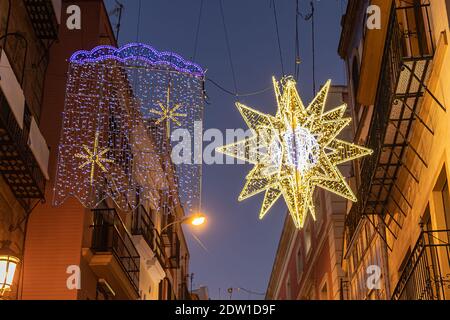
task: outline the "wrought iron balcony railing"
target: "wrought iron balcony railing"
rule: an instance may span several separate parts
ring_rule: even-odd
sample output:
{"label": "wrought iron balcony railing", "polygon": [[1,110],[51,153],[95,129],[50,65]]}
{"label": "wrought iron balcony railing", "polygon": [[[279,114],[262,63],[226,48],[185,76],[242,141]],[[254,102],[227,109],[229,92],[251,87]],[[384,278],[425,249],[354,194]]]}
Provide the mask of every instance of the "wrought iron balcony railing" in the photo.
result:
{"label": "wrought iron balcony railing", "polygon": [[[396,183],[400,168],[404,167],[403,159],[406,150],[410,145],[408,140],[415,120],[423,121],[418,117],[417,113],[424,90],[430,64],[433,58],[435,49],[433,44],[429,11],[430,4],[428,0],[424,0],[417,5],[404,7],[397,7],[393,4],[389,21],[373,114],[368,135],[367,146],[374,151],[373,156],[362,159],[358,196],[359,202],[354,204],[346,219],[346,232],[347,242],[350,243],[361,220],[367,215],[380,214],[383,218],[387,214],[391,215],[386,209],[386,204],[391,197],[394,189],[400,192],[402,198],[406,199]],[[416,77],[422,79],[418,85]],[[400,211],[404,213],[401,207],[397,204]],[[406,168],[411,175],[410,170]]]}
{"label": "wrought iron balcony railing", "polygon": [[444,230],[442,231],[425,231],[420,235],[419,239],[412,252],[395,289],[392,296],[392,300],[445,300],[450,298],[450,230]]}
{"label": "wrought iron balcony railing", "polygon": [[141,235],[145,240],[149,246],[154,253],[159,262],[162,267],[165,267],[166,263],[166,259],[163,246],[162,239],[151,218],[149,214],[143,206],[139,206],[135,211],[133,215],[132,235]]}
{"label": "wrought iron balcony railing", "polygon": [[36,34],[39,39],[48,40],[53,40],[57,39],[58,35],[58,23],[56,14],[55,9],[51,0],[23,0],[28,13],[29,18],[32,24],[34,30]]}
{"label": "wrought iron balcony railing", "polygon": [[185,281],[180,284],[180,288],[179,299],[182,300],[192,300],[191,294],[188,288],[188,285]]}
{"label": "wrought iron balcony railing", "polygon": [[163,243],[166,250],[167,262],[166,267],[169,269],[176,269],[180,268],[181,258],[181,244],[179,239],[177,233],[173,227],[166,230],[163,234]]}
{"label": "wrought iron balcony railing", "polygon": [[15,197],[20,201],[27,199],[44,199],[45,189],[45,178],[28,144],[29,132],[31,117],[29,110],[25,106],[25,114],[24,118],[23,129],[21,129],[1,89],[0,90],[0,172],[11,189]]}
{"label": "wrought iron balcony railing", "polygon": [[340,300],[349,300],[349,282],[343,279],[340,279]]}
{"label": "wrought iron balcony railing", "polygon": [[130,235],[115,209],[98,209],[93,210],[94,216],[94,221],[91,250],[97,254],[103,254],[108,253],[113,254],[121,266],[135,290],[139,293],[140,256],[134,245]]}

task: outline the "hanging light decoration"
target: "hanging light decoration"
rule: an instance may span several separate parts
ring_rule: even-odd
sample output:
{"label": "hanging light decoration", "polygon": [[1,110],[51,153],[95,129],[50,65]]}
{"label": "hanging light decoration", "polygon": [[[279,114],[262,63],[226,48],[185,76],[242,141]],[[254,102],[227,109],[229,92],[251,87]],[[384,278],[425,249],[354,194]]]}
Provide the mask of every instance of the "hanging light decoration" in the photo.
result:
{"label": "hanging light decoration", "polygon": [[130,44],[120,48],[105,46],[97,47],[90,51],[80,51],[73,54],[70,60],[62,133],[59,149],[58,167],[55,185],[54,204],[61,205],[68,196],[76,197],[85,207],[94,208],[107,197],[113,199],[119,208],[126,211],[135,208],[145,201],[151,201],[157,209],[162,196],[173,197],[174,202],[180,201],[187,213],[193,208],[199,208],[201,165],[192,157],[191,161],[173,164],[171,160],[171,132],[178,128],[188,131],[193,138],[195,125],[203,121],[204,85],[204,71],[196,64],[185,60],[175,53],[158,51],[144,44]]}
{"label": "hanging light decoration", "polygon": [[250,138],[219,148],[219,152],[250,163],[256,165],[246,178],[246,183],[239,199],[241,201],[265,191],[265,196],[260,213],[260,219],[264,218],[276,201],[282,196],[286,202],[291,216],[297,228],[303,228],[308,211],[315,218],[313,195],[316,187],[320,187],[352,201],[358,201],[338,168],[340,164],[365,156],[372,154],[371,150],[348,142],[337,139],[342,130],[350,124],[351,119],[344,117],[347,106],[343,105],[333,110],[324,112],[331,81],[328,81],[309,106],[305,107],[298,93],[295,80],[291,77],[285,77],[280,83],[273,79],[278,107],[276,116],[265,114],[238,103],[237,107],[253,134]]}
{"label": "hanging light decoration", "polygon": [[0,249],[0,296],[2,296],[7,292],[11,290],[18,265],[20,261],[15,252],[10,249],[10,241],[5,241]]}

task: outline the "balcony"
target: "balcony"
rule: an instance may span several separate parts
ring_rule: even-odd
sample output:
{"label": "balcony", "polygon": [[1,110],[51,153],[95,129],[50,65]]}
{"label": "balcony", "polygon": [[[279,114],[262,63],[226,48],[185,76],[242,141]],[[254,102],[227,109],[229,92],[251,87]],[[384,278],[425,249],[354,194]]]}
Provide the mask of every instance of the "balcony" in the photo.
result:
{"label": "balcony", "polygon": [[181,245],[180,241],[176,232],[176,229],[172,226],[167,229],[162,236],[163,242],[166,252],[167,260],[166,269],[176,269],[180,268],[181,256],[180,258]]}
{"label": "balcony", "polygon": [[44,138],[43,138],[35,121],[26,105],[25,97],[21,86],[12,69],[5,51],[0,50],[1,55],[0,62],[0,171],[15,197],[17,198],[26,209],[30,206],[27,200],[38,199],[44,199],[46,177],[48,179],[48,161],[49,151]]}
{"label": "balcony", "polygon": [[136,210],[133,215],[133,219],[132,234],[135,236],[142,236],[143,238],[161,266],[164,268],[166,264],[166,259],[162,242],[162,239],[151,218],[149,214],[143,206],[139,206]]}
{"label": "balcony", "polygon": [[60,15],[60,13],[56,11],[61,8],[61,1],[49,0],[23,0],[30,20],[36,35],[39,39],[46,40],[53,40],[57,39],[58,35],[58,18]]}
{"label": "balcony", "polygon": [[[179,300],[183,300],[185,301],[192,300],[192,296],[190,291],[189,291],[187,282],[185,281],[184,281],[180,284],[179,297],[180,297]],[[184,274],[183,276],[185,276]]]}
{"label": "balcony", "polygon": [[91,268],[99,279],[104,279],[111,285],[119,299],[137,299],[139,290],[140,256],[133,243],[132,239],[118,214],[115,209],[98,209],[93,211],[94,217],[94,223],[92,231],[92,243],[90,252],[85,255]]}
{"label": "balcony", "polygon": [[[430,17],[430,2],[424,0],[418,5],[402,7],[397,7],[393,4],[391,11],[382,64],[374,108],[374,112],[369,130],[367,146],[374,151],[373,156],[364,158],[361,164],[361,184],[358,191],[359,202],[353,205],[346,219],[346,232],[347,244],[351,243],[359,224],[364,217],[369,217],[381,216],[380,221],[395,238],[397,234],[391,229],[390,223],[402,228],[397,217],[387,209],[389,202],[393,202],[401,215],[406,216],[407,207],[412,206],[396,182],[402,167],[418,183],[418,179],[403,161],[407,151],[411,151],[426,165],[423,158],[409,142],[415,124],[420,122],[428,131],[433,132],[419,116],[422,100],[426,91],[426,84],[428,80],[435,50],[432,38],[432,33]],[[368,219],[379,231],[376,220]]]}
{"label": "balcony", "polygon": [[450,298],[450,230],[444,230],[442,231],[424,231],[420,236],[403,270],[392,296],[392,300],[446,300]]}
{"label": "balcony", "polygon": [[350,300],[349,297],[350,297],[349,290],[350,292],[349,287],[350,283],[347,281],[341,278],[340,281],[340,289],[339,293],[340,297],[339,299],[343,301],[346,300]]}

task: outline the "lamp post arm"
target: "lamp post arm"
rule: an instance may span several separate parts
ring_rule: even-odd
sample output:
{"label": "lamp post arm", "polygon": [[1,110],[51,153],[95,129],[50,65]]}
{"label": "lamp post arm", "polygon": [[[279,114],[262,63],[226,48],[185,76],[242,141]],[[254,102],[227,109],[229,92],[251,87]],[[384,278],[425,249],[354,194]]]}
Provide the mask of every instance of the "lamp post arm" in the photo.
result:
{"label": "lamp post arm", "polygon": [[163,234],[163,232],[167,230],[170,227],[176,224],[181,224],[189,220],[192,217],[185,217],[185,218],[175,221],[167,225],[161,229],[160,233]]}

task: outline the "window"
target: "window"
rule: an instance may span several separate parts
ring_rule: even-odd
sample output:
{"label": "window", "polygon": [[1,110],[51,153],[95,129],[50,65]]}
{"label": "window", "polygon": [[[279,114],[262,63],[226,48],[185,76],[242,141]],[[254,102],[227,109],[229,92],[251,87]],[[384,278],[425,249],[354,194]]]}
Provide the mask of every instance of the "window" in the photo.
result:
{"label": "window", "polygon": [[357,121],[358,120],[360,120],[360,113],[361,107],[359,103],[357,98],[358,96],[358,92],[360,84],[360,69],[357,56],[356,55],[353,59],[352,65],[351,76],[352,90],[353,96],[354,108]]}
{"label": "window", "polygon": [[292,292],[291,281],[291,277],[290,272],[287,277],[286,284],[286,300],[292,300]]}
{"label": "window", "polygon": [[300,282],[303,273],[304,267],[303,258],[302,254],[302,250],[300,247],[297,252],[296,262],[297,270],[297,281]]}
{"label": "window", "polygon": [[167,291],[167,300],[175,300],[175,295],[174,297],[173,291],[172,284],[168,278],[166,277],[165,279]]}
{"label": "window", "polygon": [[315,230],[317,237],[321,232],[321,230],[324,223],[324,221],[326,217],[325,210],[326,210],[326,206],[324,194],[321,190],[315,194],[315,198],[316,208],[315,207],[316,219]]}
{"label": "window", "polygon": [[115,293],[114,293],[109,285],[105,280],[101,279],[100,279],[97,284],[96,289],[96,298],[95,300],[103,301],[104,300],[113,300],[114,298]]}
{"label": "window", "polygon": [[329,300],[328,293],[328,288],[326,280],[322,287],[320,293],[320,300]]}
{"label": "window", "polygon": [[312,243],[311,228],[309,225],[306,229],[305,227],[304,236],[304,240],[305,254],[307,257],[310,252]]}
{"label": "window", "polygon": [[[446,230],[450,229],[450,200],[449,183],[447,177],[447,168],[444,166],[442,169],[435,186],[433,190],[433,195],[434,207],[431,214],[432,225],[428,227],[428,231],[435,230]],[[422,223],[426,225],[425,216],[422,219]]]}
{"label": "window", "polygon": [[445,217],[446,229],[450,229],[450,199],[449,186],[448,181],[446,181],[442,190],[442,196],[444,215]]}
{"label": "window", "polygon": [[309,290],[307,295],[306,300],[316,300],[315,297],[315,290],[314,286],[311,286]]}
{"label": "window", "polygon": [[403,55],[406,57],[415,57],[427,55],[431,54],[433,48],[431,34],[429,16],[430,16],[429,7],[423,4],[421,0],[402,0],[400,4],[402,8],[397,13],[399,24],[401,28],[401,32],[407,36],[403,37]]}
{"label": "window", "polygon": [[421,222],[422,226],[425,231],[432,231],[432,223],[431,218],[430,209],[429,205],[428,205],[422,218],[421,217]]}
{"label": "window", "polygon": [[446,6],[448,19],[449,23],[450,21],[450,0],[446,0],[445,3],[446,1]]}
{"label": "window", "polygon": [[354,99],[355,105],[358,105],[357,98],[357,92],[358,94],[360,76],[359,71],[359,65],[357,59],[357,57],[354,57],[352,65],[352,86]]}
{"label": "window", "polygon": [[162,280],[159,282],[158,289],[158,300],[162,300],[164,299],[163,290],[164,289],[163,285],[163,281]]}

